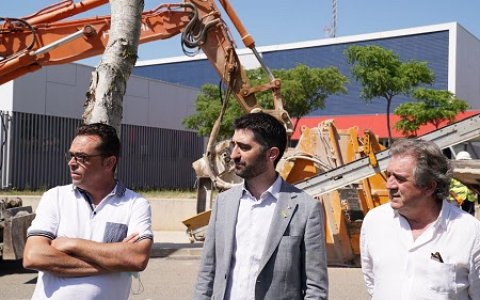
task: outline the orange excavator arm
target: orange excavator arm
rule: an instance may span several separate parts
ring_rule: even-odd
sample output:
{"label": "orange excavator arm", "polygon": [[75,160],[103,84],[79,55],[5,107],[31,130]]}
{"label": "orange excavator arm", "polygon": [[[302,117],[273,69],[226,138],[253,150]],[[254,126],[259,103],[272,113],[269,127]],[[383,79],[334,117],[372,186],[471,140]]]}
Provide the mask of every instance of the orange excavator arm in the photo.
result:
{"label": "orange excavator arm", "polygon": [[[37,70],[43,66],[63,64],[102,54],[108,42],[108,33],[111,23],[111,16],[94,17],[71,21],[57,21],[61,15],[65,17],[84,12],[86,7],[90,9],[109,2],[104,0],[89,0],[63,7],[61,2],[26,18],[19,19],[3,18],[3,23],[0,29],[0,57],[4,58],[0,62],[0,84],[21,76],[29,72]],[[188,24],[191,13],[183,8],[181,4],[164,4],[142,14],[142,30],[139,43],[144,43],[156,40],[166,39],[178,34]],[[78,5],[85,2],[90,5]]]}
{"label": "orange excavator arm", "polygon": [[[212,65],[245,112],[261,110],[271,114],[284,123],[288,130],[292,128],[290,119],[283,107],[283,102],[280,93],[280,81],[274,78],[256,50],[254,41],[243,26],[228,0],[218,0],[239,33],[245,46],[251,49],[270,78],[269,82],[259,86],[251,87],[235,50],[235,45],[226,24],[213,0],[185,0],[184,2],[172,4],[163,4],[142,14],[142,26],[139,43],[143,43],[170,38],[181,33],[184,48],[201,48]],[[45,8],[30,16],[19,19],[0,17],[0,84],[37,70],[43,66],[63,64],[102,54],[107,44],[111,20],[110,16],[93,17],[76,20],[61,21],[67,18],[108,3],[108,0],[86,0],[79,2],[66,0]],[[270,90],[273,94],[274,110],[267,110],[259,108],[255,95],[258,92]]]}

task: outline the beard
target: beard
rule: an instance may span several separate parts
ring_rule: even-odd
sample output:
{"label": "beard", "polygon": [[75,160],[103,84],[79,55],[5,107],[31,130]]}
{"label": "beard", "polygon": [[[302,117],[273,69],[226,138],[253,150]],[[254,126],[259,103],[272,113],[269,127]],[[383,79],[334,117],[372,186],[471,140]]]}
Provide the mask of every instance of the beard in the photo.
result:
{"label": "beard", "polygon": [[240,177],[247,180],[255,177],[262,173],[267,169],[266,164],[267,166],[267,162],[265,159],[265,154],[263,153],[257,157],[252,163],[248,164],[244,162],[239,159],[235,161],[235,174]]}

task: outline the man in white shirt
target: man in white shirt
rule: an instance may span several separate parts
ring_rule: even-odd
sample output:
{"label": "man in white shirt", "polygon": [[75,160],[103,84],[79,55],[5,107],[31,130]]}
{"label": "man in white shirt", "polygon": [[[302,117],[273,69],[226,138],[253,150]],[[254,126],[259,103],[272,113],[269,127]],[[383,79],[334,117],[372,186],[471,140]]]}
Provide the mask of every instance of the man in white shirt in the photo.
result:
{"label": "man in white shirt", "polygon": [[373,299],[480,299],[480,221],[447,202],[450,178],[449,162],[435,143],[419,140],[400,140],[393,143],[390,150],[391,155],[386,172],[387,181],[386,186],[389,192],[390,203],[382,205],[370,211],[364,219],[361,231],[361,256],[362,268],[368,291]]}
{"label": "man in white shirt", "polygon": [[320,203],[302,191],[284,182],[275,170],[275,166],[282,156],[287,144],[286,130],[280,122],[270,115],[263,113],[251,113],[238,118],[234,124],[235,132],[232,139],[233,149],[230,157],[234,160],[236,174],[244,179],[244,183],[218,195],[210,220],[194,295],[195,300],[205,299],[256,300],[328,299],[328,285],[322,209]]}
{"label": "man in white shirt", "polygon": [[23,267],[40,271],[32,299],[127,299],[130,291],[132,272],[144,270],[148,262],[153,236],[151,229],[151,210],[147,200],[130,190],[114,178],[115,170],[120,152],[120,142],[113,127],[100,123],[80,126],[66,156],[73,184],[53,188],[43,195],[36,212],[36,216],[28,230],[28,236],[24,252]]}

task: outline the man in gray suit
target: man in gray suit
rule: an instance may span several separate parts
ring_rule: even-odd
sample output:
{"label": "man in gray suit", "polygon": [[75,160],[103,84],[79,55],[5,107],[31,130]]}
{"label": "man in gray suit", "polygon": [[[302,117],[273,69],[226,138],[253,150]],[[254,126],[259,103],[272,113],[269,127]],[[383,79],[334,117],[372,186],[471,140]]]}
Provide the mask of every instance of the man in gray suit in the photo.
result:
{"label": "man in gray suit", "polygon": [[287,138],[284,126],[272,116],[264,113],[251,113],[238,118],[234,124],[235,132],[232,139],[233,149],[231,156],[235,163],[235,173],[244,179],[244,183],[220,194],[216,200],[209,224],[203,251],[201,264],[194,293],[194,299],[239,299],[244,300],[259,299],[328,299],[328,283],[324,237],[323,214],[320,203],[302,191],[284,182],[275,170],[275,166],[282,156],[287,144]]}

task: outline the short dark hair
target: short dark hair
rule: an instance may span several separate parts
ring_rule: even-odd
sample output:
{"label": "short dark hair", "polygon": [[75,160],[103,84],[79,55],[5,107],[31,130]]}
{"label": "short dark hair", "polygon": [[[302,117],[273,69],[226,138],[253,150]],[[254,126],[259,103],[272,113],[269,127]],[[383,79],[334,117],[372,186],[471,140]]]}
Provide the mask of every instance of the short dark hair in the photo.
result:
{"label": "short dark hair", "polygon": [[279,155],[274,162],[275,166],[282,157],[287,145],[287,135],[285,127],[281,122],[274,117],[266,113],[259,112],[257,113],[249,113],[237,118],[234,122],[233,126],[235,130],[242,129],[247,129],[252,131],[256,141],[262,146],[264,151],[272,147],[277,147],[280,151]]}
{"label": "short dark hair", "polygon": [[420,139],[401,139],[394,142],[390,148],[390,153],[392,156],[399,155],[408,155],[414,157],[416,161],[413,171],[413,175],[415,180],[415,184],[420,187],[427,187],[433,180],[437,185],[434,195],[436,201],[441,201],[448,196],[451,176],[451,171],[449,162],[439,147],[433,142]]}
{"label": "short dark hair", "polygon": [[94,123],[92,124],[82,124],[77,130],[76,136],[87,135],[95,135],[100,137],[100,143],[97,147],[97,150],[104,156],[114,156],[118,158],[120,155],[121,144],[116,132],[115,128],[109,125],[101,123]]}

